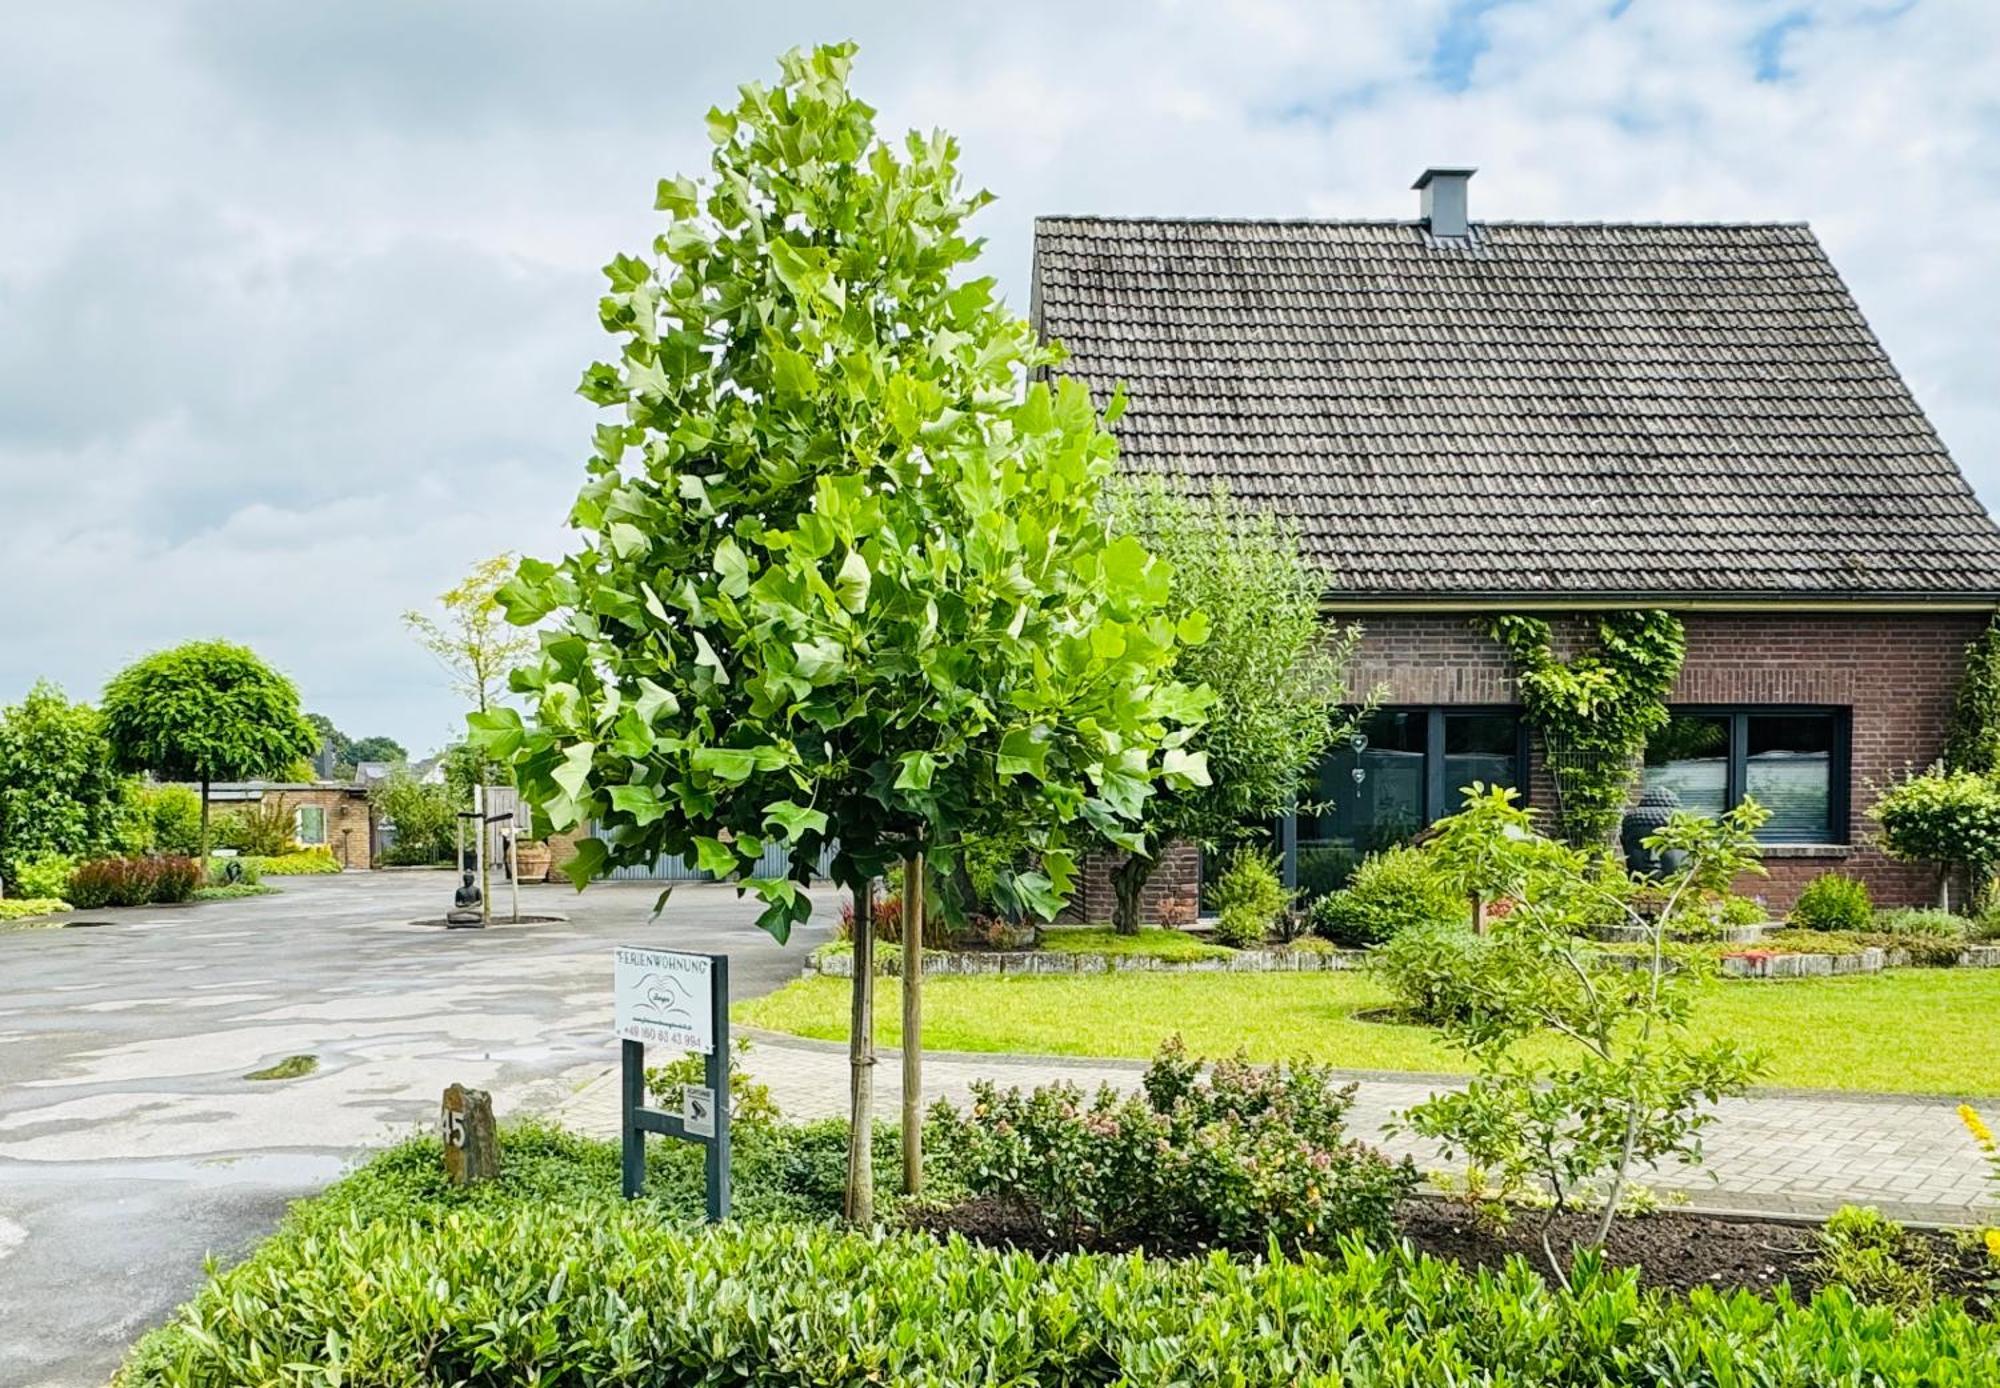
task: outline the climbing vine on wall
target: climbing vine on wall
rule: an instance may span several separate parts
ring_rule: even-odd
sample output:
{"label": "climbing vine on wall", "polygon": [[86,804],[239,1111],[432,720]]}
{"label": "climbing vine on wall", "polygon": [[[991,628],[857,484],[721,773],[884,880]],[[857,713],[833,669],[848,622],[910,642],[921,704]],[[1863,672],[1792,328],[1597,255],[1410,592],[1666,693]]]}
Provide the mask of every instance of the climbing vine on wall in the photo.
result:
{"label": "climbing vine on wall", "polygon": [[1947,769],[1990,775],[2000,770],[2000,617],[1966,647],[1966,665],[1953,710],[1943,755]]}
{"label": "climbing vine on wall", "polygon": [[1685,653],[1685,632],[1679,619],[1659,609],[1606,613],[1597,624],[1597,646],[1561,660],[1554,652],[1550,624],[1537,618],[1505,614],[1485,621],[1486,632],[1509,651],[1527,720],[1541,734],[1557,793],[1556,818],[1562,836],[1575,845],[1607,844],[1616,832],[1649,736],[1668,722],[1666,698],[1680,671]]}

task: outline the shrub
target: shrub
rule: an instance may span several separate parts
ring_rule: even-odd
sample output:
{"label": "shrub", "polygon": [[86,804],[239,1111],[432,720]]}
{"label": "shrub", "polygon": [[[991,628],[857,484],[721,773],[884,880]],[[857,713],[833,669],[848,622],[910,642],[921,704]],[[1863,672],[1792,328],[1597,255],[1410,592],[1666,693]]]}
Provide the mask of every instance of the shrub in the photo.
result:
{"label": "shrub", "polygon": [[1243,903],[1232,903],[1222,909],[1217,918],[1214,929],[1214,937],[1217,942],[1232,949],[1246,949],[1260,944],[1266,939],[1270,924],[1253,906]]}
{"label": "shrub", "polygon": [[1437,1027],[1468,1018],[1480,1004],[1482,992],[1479,986],[1484,958],[1490,951],[1489,938],[1475,935],[1468,920],[1463,922],[1427,921],[1405,927],[1373,952],[1368,964],[1412,1019]]}
{"label": "shrub", "polygon": [[1105,1085],[1089,1100],[1078,1086],[1062,1082],[1025,1093],[979,1081],[966,1113],[942,1102],[933,1109],[927,1143],[940,1169],[974,1195],[999,1197],[1037,1218],[1054,1236],[1079,1245],[1143,1245],[1156,1249],[1219,1246],[1261,1251],[1274,1241],[1286,1247],[1329,1246],[1343,1232],[1388,1239],[1394,1206],[1416,1187],[1415,1171],[1345,1137],[1343,1123],[1355,1090],[1334,1087],[1327,1069],[1305,1064],[1254,1067],[1241,1057],[1216,1063],[1209,1074],[1175,1039],[1162,1048],[1136,1094],[1123,1096]]}
{"label": "shrub", "polygon": [[1380,944],[1412,926],[1467,922],[1470,917],[1469,899],[1460,895],[1434,870],[1421,850],[1400,846],[1370,856],[1355,870],[1346,889],[1316,899],[1308,909],[1308,920],[1313,932],[1345,947],[1356,948]]}
{"label": "shrub", "polygon": [[1890,785],[1869,812],[1881,826],[1884,850],[1900,860],[1934,863],[1947,870],[1961,867],[1971,876],[1974,897],[1984,897],[1987,882],[2000,860],[2000,788],[1989,778],[1969,772],[1947,772],[1935,769]]}
{"label": "shrub", "polygon": [[223,857],[212,857],[207,861],[206,884],[211,887],[259,886],[264,872],[260,860],[236,856]]}
{"label": "shrub", "polygon": [[14,879],[5,886],[20,897],[43,899],[61,899],[66,895],[69,879],[78,861],[72,856],[58,853],[44,853],[21,859],[17,864]]}
{"label": "shrub", "polygon": [[[650,1204],[579,1198],[564,1170],[552,1198],[522,1198],[520,1170],[548,1171],[509,1148],[502,1180],[450,1205],[438,1196],[413,1215],[407,1195],[377,1180],[378,1219],[337,1194],[297,1206],[278,1233],[239,1267],[215,1273],[175,1319],[143,1340],[119,1376],[123,1388],[268,1383],[631,1385],[921,1384],[941,1388],[996,1384],[1377,1384],[1920,1384],[1991,1388],[2000,1358],[2000,1328],[1949,1302],[1902,1318],[1833,1290],[1802,1306],[1788,1298],[1699,1292],[1688,1299],[1639,1289],[1635,1274],[1581,1266],[1568,1287],[1548,1287],[1522,1267],[1466,1271],[1400,1248],[1345,1247],[1338,1255],[1170,1262],[1090,1255],[1048,1261],[910,1233],[883,1235],[785,1223],[702,1228],[662,1221]],[[441,1187],[435,1141],[394,1153],[410,1187]],[[587,1183],[616,1186],[616,1145],[596,1144]]]}
{"label": "shrub", "polygon": [[1209,893],[1209,904],[1219,917],[1235,909],[1237,916],[1236,930],[1253,941],[1264,939],[1278,923],[1279,918],[1290,906],[1291,897],[1284,886],[1277,865],[1269,855],[1251,846],[1240,846],[1229,854]]}
{"label": "shrub", "polygon": [[1872,903],[1865,882],[1836,873],[1826,873],[1816,878],[1803,889],[1789,916],[1791,923],[1802,928],[1823,931],[1855,931],[1868,929],[1873,919]]}
{"label": "shrub", "polygon": [[194,860],[176,856],[99,858],[78,866],[71,875],[67,893],[68,899],[79,908],[125,907],[188,901],[202,882],[201,868]]}
{"label": "shrub", "polygon": [[283,795],[269,794],[259,801],[247,804],[224,815],[215,817],[215,846],[231,847],[248,856],[275,858],[287,855],[296,850],[294,810]]}
{"label": "shrub", "polygon": [[1879,911],[1874,917],[1871,929],[1890,936],[1955,940],[1965,938],[1968,932],[1969,921],[1950,912],[1933,908],[1906,909]]}
{"label": "shrub", "polygon": [[1903,1226],[1873,1208],[1843,1205],[1818,1231],[1815,1266],[1822,1279],[1844,1285],[1861,1300],[1911,1312],[1931,1306],[1937,1295],[1937,1260],[1925,1244],[1910,1237]]}
{"label": "shrub", "polygon": [[1725,892],[1717,898],[1715,904],[1715,917],[1720,925],[1734,927],[1764,924],[1770,919],[1770,912],[1763,904],[1752,898]]}
{"label": "shrub", "polygon": [[405,768],[399,768],[369,789],[369,801],[381,818],[394,826],[394,842],[383,856],[390,864],[419,865],[452,861],[456,830],[456,811],[448,786],[421,782]]}
{"label": "shrub", "polygon": [[[781,1120],[780,1110],[768,1086],[745,1074],[741,1067],[751,1048],[748,1037],[739,1036],[734,1039],[731,1071],[729,1076],[730,1114],[733,1137],[749,1126],[768,1128],[776,1126]],[[705,1056],[691,1053],[659,1066],[648,1068],[645,1073],[646,1088],[655,1106],[671,1105],[677,1109],[682,1086],[705,1084]]]}
{"label": "shrub", "polygon": [[190,900],[203,881],[202,866],[193,859],[179,856],[159,856],[148,860],[152,869],[152,883],[149,901],[153,903],[178,903]]}
{"label": "shrub", "polygon": [[193,790],[181,785],[150,785],[131,781],[122,810],[118,847],[127,855],[158,853],[186,856],[198,856],[200,835],[200,796]]}
{"label": "shrub", "polygon": [[71,904],[59,898],[0,898],[0,922],[65,913],[72,909]]}
{"label": "shrub", "polygon": [[253,870],[265,876],[294,876],[336,874],[343,870],[329,847],[315,846],[275,856],[246,858]]}

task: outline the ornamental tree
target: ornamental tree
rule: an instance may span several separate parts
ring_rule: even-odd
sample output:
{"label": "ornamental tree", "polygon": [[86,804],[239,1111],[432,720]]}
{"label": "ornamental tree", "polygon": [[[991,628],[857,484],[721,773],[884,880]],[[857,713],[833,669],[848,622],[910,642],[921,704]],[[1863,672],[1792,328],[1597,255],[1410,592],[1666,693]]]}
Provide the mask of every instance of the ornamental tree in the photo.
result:
{"label": "ornamental tree", "polygon": [[209,788],[211,783],[280,775],[316,750],[320,735],[301,713],[296,687],[246,647],[221,641],[195,641],[146,657],[120,672],[106,687],[101,712],[115,761],[126,771],[149,772],[163,780],[198,783],[201,796],[200,854],[205,858],[209,845]]}
{"label": "ornamental tree", "polygon": [[[656,204],[668,220],[649,257],[615,257],[600,319],[623,344],[617,361],[588,368],[579,393],[618,416],[600,425],[570,521],[581,543],[558,564],[526,559],[498,596],[516,624],[547,622],[538,659],[513,676],[532,718],[499,708],[470,720],[481,745],[512,759],[538,834],[594,825],[568,872],[579,887],[610,868],[671,855],[737,883],[765,903],[758,923],[780,940],[811,911],[803,891],[825,859],[869,921],[868,885],[895,861],[922,853],[948,874],[965,843],[1004,824],[1025,833],[1041,866],[1019,878],[1026,899],[1051,914],[1070,891],[1081,824],[1130,847],[1155,786],[1201,781],[1204,759],[1187,747],[1205,698],[1171,678],[1179,643],[1200,633],[1168,616],[1169,572],[1137,539],[1109,537],[1101,505],[1114,447],[1083,386],[1035,379],[1061,358],[994,298],[993,281],[960,274],[977,254],[964,223],[989,197],[962,191],[950,137],[910,135],[896,148],[876,138],[872,110],[847,89],[852,44],[786,54],[779,86],[746,85],[733,111],[710,111],[711,175],[661,181]],[[869,1218],[870,931],[857,937],[850,1215]],[[760,855],[775,845],[783,872],[756,876]]]}
{"label": "ornamental tree", "polygon": [[39,681],[21,702],[0,710],[0,882],[12,889],[21,860],[45,854],[88,855],[108,849],[116,832],[122,789],[98,713],[85,704],[69,702],[55,685]]}
{"label": "ornamental tree", "polygon": [[1167,789],[1148,805],[1146,850],[1127,853],[1113,873],[1116,927],[1122,934],[1138,933],[1142,893],[1166,847],[1182,839],[1213,851],[1254,824],[1291,811],[1311,787],[1320,759],[1354,721],[1343,709],[1347,664],[1359,630],[1330,628],[1319,613],[1327,576],[1303,559],[1295,529],[1267,511],[1241,506],[1222,490],[1194,497],[1153,478],[1126,484],[1114,492],[1113,529],[1136,537],[1171,567],[1171,605],[1191,628],[1206,630],[1201,642],[1182,646],[1174,672],[1184,683],[1213,691],[1199,743],[1207,758],[1208,781]]}

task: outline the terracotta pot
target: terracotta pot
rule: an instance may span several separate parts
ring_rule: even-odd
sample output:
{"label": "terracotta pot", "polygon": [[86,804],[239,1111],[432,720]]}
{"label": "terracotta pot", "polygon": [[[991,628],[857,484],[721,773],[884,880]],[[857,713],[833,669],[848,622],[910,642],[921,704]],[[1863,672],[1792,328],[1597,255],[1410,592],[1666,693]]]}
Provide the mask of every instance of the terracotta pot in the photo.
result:
{"label": "terracotta pot", "polygon": [[522,840],[517,843],[516,850],[520,880],[527,882],[536,882],[546,880],[550,872],[552,864],[552,851],[546,843]]}

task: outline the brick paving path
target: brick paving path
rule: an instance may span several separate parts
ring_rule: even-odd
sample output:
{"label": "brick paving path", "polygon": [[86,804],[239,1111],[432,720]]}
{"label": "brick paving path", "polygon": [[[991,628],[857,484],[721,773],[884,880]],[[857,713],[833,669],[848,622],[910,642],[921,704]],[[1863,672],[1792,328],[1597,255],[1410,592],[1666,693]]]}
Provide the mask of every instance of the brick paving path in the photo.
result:
{"label": "brick paving path", "polygon": [[[1823,1216],[1844,1203],[1870,1204],[1899,1219],[1959,1224],[2000,1218],[1992,1181],[1948,1099],[1832,1093],[1766,1092],[1726,1102],[1706,1135],[1703,1168],[1666,1167],[1643,1176],[1654,1189],[1681,1193],[1691,1206],[1709,1210]],[[745,1069],[769,1087],[785,1116],[803,1119],[845,1115],[848,1078],[844,1045],[754,1031]],[[925,1056],[926,1095],[964,1102],[971,1080],[983,1078],[1028,1088],[1062,1078],[1091,1089],[1102,1083],[1130,1089],[1144,1068],[1143,1062],[938,1052]],[[1371,1073],[1350,1075],[1359,1088],[1350,1123],[1357,1134],[1373,1134],[1386,1152],[1412,1155],[1420,1166],[1441,1164],[1426,1142],[1381,1133],[1389,1117],[1451,1082],[1445,1078]],[[556,1110],[558,1122],[597,1137],[617,1136],[619,1091],[615,1068],[584,1087]],[[896,1052],[884,1050],[877,1068],[876,1112],[891,1122],[900,1110],[900,1065]]]}

